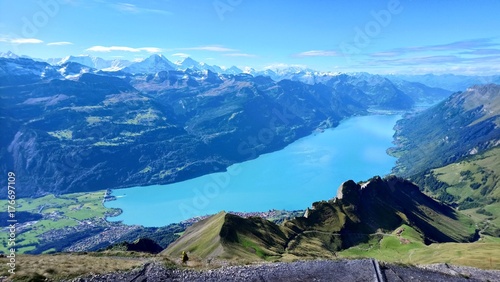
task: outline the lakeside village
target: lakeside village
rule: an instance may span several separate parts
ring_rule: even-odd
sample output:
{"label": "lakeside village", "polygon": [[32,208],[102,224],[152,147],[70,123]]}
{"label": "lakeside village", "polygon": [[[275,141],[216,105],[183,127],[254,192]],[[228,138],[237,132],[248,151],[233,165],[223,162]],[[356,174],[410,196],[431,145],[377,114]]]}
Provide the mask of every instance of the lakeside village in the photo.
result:
{"label": "lakeside village", "polygon": [[[261,217],[269,220],[278,219],[285,219],[292,218],[296,216],[302,216],[305,212],[304,210],[286,211],[273,209],[263,212],[247,212],[227,211],[227,213],[236,215],[242,217],[246,218],[251,217]],[[180,224],[186,226],[186,227],[206,218],[212,216],[212,214],[209,215],[197,216],[180,222]],[[102,203],[116,200],[116,196],[112,196],[112,189],[107,189],[104,193]],[[119,215],[122,211],[118,209],[119,211],[114,212],[110,217]],[[323,130],[319,132],[323,132]]]}
{"label": "lakeside village", "polygon": [[[16,247],[24,250],[21,252],[38,252],[50,249],[54,245],[65,245],[61,250],[72,252],[77,252],[93,250],[100,246],[118,243],[124,235],[133,231],[143,228],[141,225],[127,225],[120,222],[109,222],[107,218],[119,215],[122,211],[119,209],[108,209],[104,215],[82,219],[68,217],[64,211],[62,211],[65,207],[58,207],[58,210],[53,210],[46,213],[47,209],[54,209],[55,206],[48,202],[41,205],[31,212],[37,215],[36,218],[31,218],[25,221],[18,221],[16,224],[16,232],[19,239],[16,243]],[[298,216],[304,215],[304,210],[291,211],[275,210],[269,210],[262,212],[243,212],[227,211],[229,213],[243,217],[261,217],[273,221],[278,222]],[[191,218],[178,223],[177,224],[185,228],[199,221],[212,216],[210,215],[204,215]],[[111,195],[112,191],[109,189],[102,194],[102,199],[97,199],[103,206],[105,202],[116,200],[116,197]],[[31,236],[26,236],[22,233],[28,234],[33,231],[39,234],[35,236],[38,243],[26,239]],[[70,212],[76,212],[85,208],[82,202],[78,207],[72,206]],[[58,226],[57,222],[63,222],[68,220],[72,220],[75,224]],[[8,232],[8,226],[3,226],[2,231]],[[5,240],[3,244],[4,249],[8,246]],[[73,240],[65,240],[64,238],[73,237]]]}
{"label": "lakeside village", "polygon": [[[282,221],[293,218],[298,216],[302,216],[306,213],[304,210],[300,210],[288,211],[272,209],[264,212],[243,212],[227,211],[227,213],[239,216],[244,218],[255,217],[260,217],[268,220],[275,221]],[[187,226],[191,225],[199,221],[207,218],[214,215],[206,215],[190,218],[179,223]]]}

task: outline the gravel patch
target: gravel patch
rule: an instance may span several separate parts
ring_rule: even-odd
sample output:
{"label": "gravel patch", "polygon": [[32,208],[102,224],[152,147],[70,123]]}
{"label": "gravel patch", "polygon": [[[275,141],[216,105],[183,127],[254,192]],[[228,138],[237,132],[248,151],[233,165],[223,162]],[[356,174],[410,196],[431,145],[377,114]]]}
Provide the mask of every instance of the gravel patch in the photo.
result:
{"label": "gravel patch", "polygon": [[158,281],[202,281],[206,282],[225,281],[275,281],[279,282],[310,281],[413,281],[493,281],[500,281],[500,271],[486,271],[473,268],[455,267],[440,265],[413,267],[390,264],[381,265],[379,276],[376,271],[379,262],[369,259],[361,260],[326,260],[269,263],[235,266],[227,266],[215,269],[201,271],[180,269],[167,269],[159,263],[147,263],[142,268],[127,272],[101,275],[93,275],[74,279],[69,281],[76,282],[90,281],[94,282],[109,281],[126,281],[135,282]]}

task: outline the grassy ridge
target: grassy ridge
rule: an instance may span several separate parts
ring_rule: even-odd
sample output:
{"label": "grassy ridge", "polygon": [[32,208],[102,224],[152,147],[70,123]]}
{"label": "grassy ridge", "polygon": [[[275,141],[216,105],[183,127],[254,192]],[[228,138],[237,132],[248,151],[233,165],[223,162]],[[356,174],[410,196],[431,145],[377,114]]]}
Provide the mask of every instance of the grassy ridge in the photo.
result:
{"label": "grassy ridge", "polygon": [[184,232],[182,236],[174,243],[161,253],[173,257],[180,257],[183,250],[184,251],[189,252],[190,256],[195,257],[207,257],[214,256],[222,251],[221,249],[219,234],[225,219],[226,212],[220,212],[218,214],[198,222],[194,224]]}
{"label": "grassy ridge", "polygon": [[382,239],[375,239],[368,243],[359,245],[337,253],[339,257],[348,258],[358,258],[371,257],[382,261],[409,264],[422,264],[445,263],[475,267],[486,269],[500,269],[500,259],[498,255],[500,252],[500,238],[496,238],[487,236],[476,242],[472,243],[444,243],[425,245],[416,231],[409,226],[403,224],[404,231],[398,236],[395,232],[384,235]]}
{"label": "grassy ridge", "polygon": [[414,175],[412,178],[424,191],[432,196],[449,204],[455,205],[466,214],[471,217],[483,227],[488,234],[496,236],[500,236],[500,191],[500,147],[495,147],[482,153],[466,158],[461,161],[437,168],[431,170],[420,174]]}
{"label": "grassy ridge", "polygon": [[277,225],[267,220],[257,217],[244,218],[223,212],[194,224],[185,231],[181,237],[177,241],[162,252],[162,255],[174,258],[180,258],[182,251],[187,251],[192,259],[199,260],[216,257],[227,259],[232,259],[244,261],[253,261],[261,259],[271,259],[276,257],[284,251],[285,237]]}

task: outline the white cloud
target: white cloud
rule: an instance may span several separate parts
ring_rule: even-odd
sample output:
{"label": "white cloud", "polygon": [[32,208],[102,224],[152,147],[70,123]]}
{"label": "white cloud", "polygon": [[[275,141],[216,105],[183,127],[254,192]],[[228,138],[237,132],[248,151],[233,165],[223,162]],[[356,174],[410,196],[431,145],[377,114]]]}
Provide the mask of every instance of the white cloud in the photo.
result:
{"label": "white cloud", "polygon": [[127,3],[119,3],[115,4],[110,5],[118,11],[132,14],[147,13],[160,14],[165,15],[169,15],[173,14],[169,11],[159,9],[155,9],[143,8],[133,4]]}
{"label": "white cloud", "polygon": [[234,52],[239,51],[234,49],[224,47],[219,45],[207,45],[209,46],[204,46],[185,48],[179,48],[179,50],[196,50],[203,51],[222,52]]}
{"label": "white cloud", "polygon": [[9,38],[3,37],[5,38],[0,38],[0,42],[5,42],[15,44],[36,44],[43,43],[43,41],[39,39],[33,38]]}
{"label": "white cloud", "polygon": [[136,48],[124,46],[107,46],[109,47],[103,46],[93,46],[85,50],[87,51],[96,52],[110,52],[114,51],[135,52],[139,52],[143,51],[151,53],[158,53],[162,51],[162,49],[161,48],[153,47],[146,47]]}
{"label": "white cloud", "polygon": [[391,52],[395,52],[401,54],[411,53],[418,52],[441,51],[449,52],[456,51],[468,51],[478,49],[489,48],[499,46],[500,44],[495,43],[492,38],[476,38],[478,39],[463,40],[449,43],[432,45],[396,48],[388,51]]}
{"label": "white cloud", "polygon": [[138,48],[138,50],[143,51],[144,51],[151,53],[158,53],[162,52],[162,49],[161,48],[153,47],[140,47],[142,48]]}
{"label": "white cloud", "polygon": [[48,46],[58,46],[71,45],[74,43],[70,42],[63,41],[59,42],[55,42],[47,43]]}
{"label": "white cloud", "polygon": [[189,54],[183,53],[174,53],[176,54],[172,54],[172,56],[177,57],[186,58],[190,56]]}
{"label": "white cloud", "polygon": [[331,50],[311,50],[309,51],[301,52],[293,55],[293,56],[298,57],[325,57],[340,56],[342,55],[338,52]]}

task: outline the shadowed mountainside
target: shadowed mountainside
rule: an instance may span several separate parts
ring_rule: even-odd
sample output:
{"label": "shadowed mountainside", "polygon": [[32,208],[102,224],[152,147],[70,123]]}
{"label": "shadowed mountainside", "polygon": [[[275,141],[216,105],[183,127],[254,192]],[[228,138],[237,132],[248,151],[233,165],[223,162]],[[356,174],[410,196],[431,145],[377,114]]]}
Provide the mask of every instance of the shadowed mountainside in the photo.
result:
{"label": "shadowed mountainside", "polygon": [[391,154],[398,157],[395,173],[400,176],[408,177],[432,168],[440,167],[457,161],[469,155],[477,154],[500,144],[500,85],[492,84],[470,87],[465,91],[456,93],[437,105],[421,113],[404,118],[397,123],[395,136],[397,147],[390,150]]}

